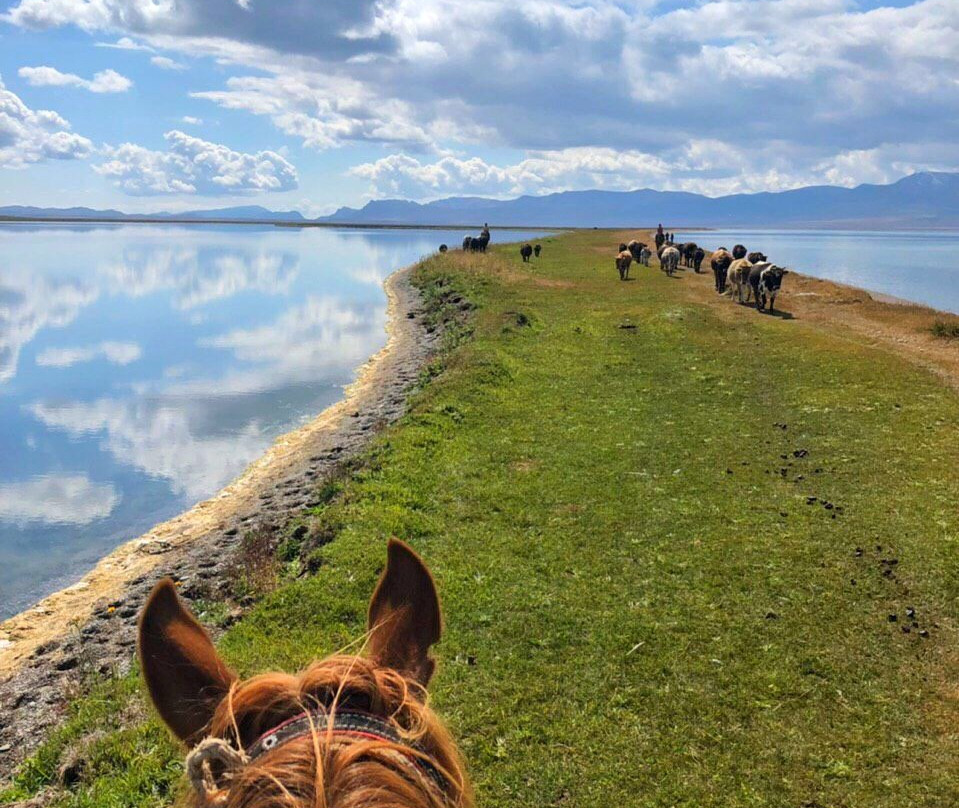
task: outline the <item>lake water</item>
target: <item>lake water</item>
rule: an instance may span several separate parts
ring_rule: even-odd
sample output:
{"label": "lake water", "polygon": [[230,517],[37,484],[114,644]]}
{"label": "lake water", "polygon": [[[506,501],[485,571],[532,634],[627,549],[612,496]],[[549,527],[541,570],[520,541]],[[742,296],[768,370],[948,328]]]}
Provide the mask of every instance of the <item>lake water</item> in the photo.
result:
{"label": "lake water", "polygon": [[[751,251],[762,251],[773,261],[808,275],[827,279],[959,314],[959,232],[895,232],[728,230],[676,233],[676,241],[694,241],[708,249],[725,246],[731,250],[735,243],[742,243]],[[788,295],[788,278],[784,287]]]}
{"label": "lake water", "polygon": [[[447,243],[462,243],[463,231],[345,230],[231,226],[0,224],[0,620],[74,581],[112,549],[217,492],[271,445],[272,441],[338,400],[360,365],[385,344],[386,298],[381,284],[388,274]],[[528,239],[536,233],[496,231],[494,241]]]}

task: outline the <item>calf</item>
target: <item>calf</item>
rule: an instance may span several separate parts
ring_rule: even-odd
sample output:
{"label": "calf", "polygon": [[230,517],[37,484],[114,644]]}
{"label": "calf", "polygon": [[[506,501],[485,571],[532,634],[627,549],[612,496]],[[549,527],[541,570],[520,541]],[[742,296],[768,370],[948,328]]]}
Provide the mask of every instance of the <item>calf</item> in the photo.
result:
{"label": "calf", "polygon": [[534,255],[537,259],[540,255],[542,250],[542,246],[540,244],[536,244],[534,247]]}
{"label": "calf", "polygon": [[639,253],[639,256],[637,260],[638,263],[642,263],[644,266],[649,267],[650,265],[651,251],[647,246],[643,245]]}
{"label": "calf", "polygon": [[532,246],[528,244],[524,244],[520,249],[520,253],[524,262],[529,262],[530,258],[533,254],[533,250]]}
{"label": "calf", "polygon": [[770,313],[774,311],[775,299],[781,287],[783,276],[789,272],[785,269],[768,262],[763,262],[754,265],[750,270],[748,281],[756,301],[756,310],[763,311],[768,303]]}
{"label": "calf", "polygon": [[616,267],[621,281],[628,280],[629,269],[632,262],[632,254],[627,250],[623,250],[616,256]]}

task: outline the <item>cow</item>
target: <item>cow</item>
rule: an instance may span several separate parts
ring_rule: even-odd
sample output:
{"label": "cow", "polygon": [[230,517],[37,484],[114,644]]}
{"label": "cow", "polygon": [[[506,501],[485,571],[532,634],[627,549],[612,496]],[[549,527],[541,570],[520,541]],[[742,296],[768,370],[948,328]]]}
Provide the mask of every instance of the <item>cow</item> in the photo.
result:
{"label": "cow", "polygon": [[527,243],[523,245],[520,249],[520,253],[524,262],[529,262],[530,258],[533,254],[533,250],[532,246]]}
{"label": "cow", "polygon": [[752,266],[749,275],[749,284],[756,301],[757,310],[764,311],[768,302],[770,314],[774,311],[775,299],[781,287],[783,277],[789,271],[769,262],[762,262]]}
{"label": "cow", "polygon": [[666,236],[660,229],[655,236],[655,241],[657,254],[661,249],[666,240]]}
{"label": "cow", "polygon": [[639,253],[639,258],[638,256],[637,262],[642,264],[647,267],[651,266],[650,265],[651,251],[647,246],[643,245]]}
{"label": "cow", "polygon": [[727,272],[727,281],[730,287],[731,298],[737,298],[739,303],[745,303],[743,293],[745,288],[748,292],[749,286],[749,274],[753,265],[745,258],[735,260],[731,263]]}
{"label": "cow", "polygon": [[733,260],[731,254],[723,247],[721,247],[711,255],[711,267],[714,273],[716,293],[721,294],[725,293],[728,269]]}
{"label": "cow", "polygon": [[636,263],[640,263],[642,250],[645,249],[646,245],[634,239],[629,242],[626,246],[626,248],[630,253],[633,259]]}
{"label": "cow", "polygon": [[665,246],[659,254],[661,268],[671,277],[679,265],[680,255],[679,250],[674,246]]}
{"label": "cow", "polygon": [[622,252],[627,250],[629,246],[625,243],[620,243],[618,248],[618,252]]}
{"label": "cow", "polygon": [[632,254],[627,250],[623,250],[616,256],[616,267],[621,281],[628,280],[629,271],[632,260]]}
{"label": "cow", "polygon": [[534,255],[537,259],[540,255],[542,250],[542,246],[540,244],[536,244],[534,247]]}
{"label": "cow", "polygon": [[694,253],[693,260],[693,266],[695,273],[700,274],[702,263],[705,257],[705,251],[701,248],[697,247]]}
{"label": "cow", "polygon": [[768,261],[767,257],[764,253],[756,251],[750,253],[746,256],[749,261],[754,264]]}
{"label": "cow", "polygon": [[734,260],[740,260],[746,258],[747,254],[747,250],[745,246],[741,244],[738,244],[734,246],[732,253]]}
{"label": "cow", "polygon": [[463,251],[469,251],[471,243],[473,237],[466,235],[463,240],[462,247]]}
{"label": "cow", "polygon": [[445,253],[448,251],[448,247],[445,243],[440,245],[439,250],[440,253]]}
{"label": "cow", "polygon": [[678,248],[681,254],[683,265],[688,268],[692,267],[693,263],[693,259],[697,245],[692,242],[680,244]]}

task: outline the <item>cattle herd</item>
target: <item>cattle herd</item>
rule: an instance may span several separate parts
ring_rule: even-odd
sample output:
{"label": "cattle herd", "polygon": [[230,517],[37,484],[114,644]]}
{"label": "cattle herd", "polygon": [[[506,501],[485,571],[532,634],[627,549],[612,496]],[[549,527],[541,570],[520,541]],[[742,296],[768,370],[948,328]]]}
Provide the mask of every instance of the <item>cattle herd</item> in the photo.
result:
{"label": "cattle herd", "polygon": [[[710,263],[714,274],[716,293],[721,294],[729,292],[731,299],[748,304],[752,298],[757,309],[773,311],[776,297],[781,287],[783,277],[789,271],[767,260],[767,256],[760,252],[747,253],[745,245],[737,244],[730,253],[725,247],[721,247],[712,254]],[[693,242],[674,244],[672,233],[665,233],[659,230],[655,238],[655,246],[661,269],[669,276],[674,276],[680,266],[691,269],[700,274],[706,251]],[[651,253],[646,244],[633,240],[628,243],[621,243],[616,254],[615,265],[621,280],[628,280],[630,267],[634,262],[648,267]]]}
{"label": "cattle herd", "polygon": [[[744,304],[754,300],[756,309],[774,311],[775,300],[787,270],[769,261],[766,255],[760,252],[748,252],[745,246],[737,243],[731,252],[723,246],[711,254],[710,264],[715,280],[715,289],[718,294],[729,294],[730,298]],[[673,233],[663,232],[661,225],[655,236],[655,249],[661,269],[672,278],[680,268],[691,268],[699,275],[707,251],[692,242],[675,245]],[[615,258],[615,265],[621,281],[627,281],[633,263],[649,267],[653,250],[644,243],[632,239],[627,243],[620,243]],[[485,252],[490,240],[490,229],[485,225],[479,237],[465,235],[462,246],[464,251]],[[525,243],[519,248],[524,263],[541,256],[542,246]],[[439,247],[441,253],[447,251],[447,244]]]}

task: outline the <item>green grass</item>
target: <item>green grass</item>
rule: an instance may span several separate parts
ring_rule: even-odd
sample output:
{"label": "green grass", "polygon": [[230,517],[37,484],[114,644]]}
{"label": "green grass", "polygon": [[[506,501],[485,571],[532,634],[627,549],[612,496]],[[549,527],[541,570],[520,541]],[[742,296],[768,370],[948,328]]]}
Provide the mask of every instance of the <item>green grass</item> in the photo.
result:
{"label": "green grass", "polygon": [[[741,310],[731,321],[687,296],[688,283],[642,267],[633,283],[614,281],[607,233],[583,233],[547,239],[542,259],[524,266],[513,246],[480,258],[456,254],[430,259],[416,272],[437,321],[472,304],[469,321],[448,331],[445,356],[426,371],[409,415],[386,433],[309,519],[330,542],[309,549],[316,574],[281,586],[224,636],[222,651],[243,674],[275,667],[294,669],[349,643],[362,633],[365,607],[391,534],[407,539],[422,553],[436,574],[447,620],[433,696],[463,748],[483,806],[944,806],[959,801],[959,725],[956,615],[959,611],[959,400],[934,377],[888,355],[789,321]],[[122,722],[116,714],[139,706],[135,674],[78,701],[68,725],[20,773],[7,801],[35,793],[53,780],[65,749],[97,730],[89,771],[58,803],[73,806],[153,805],[165,803],[176,783],[177,755],[155,723]]]}

